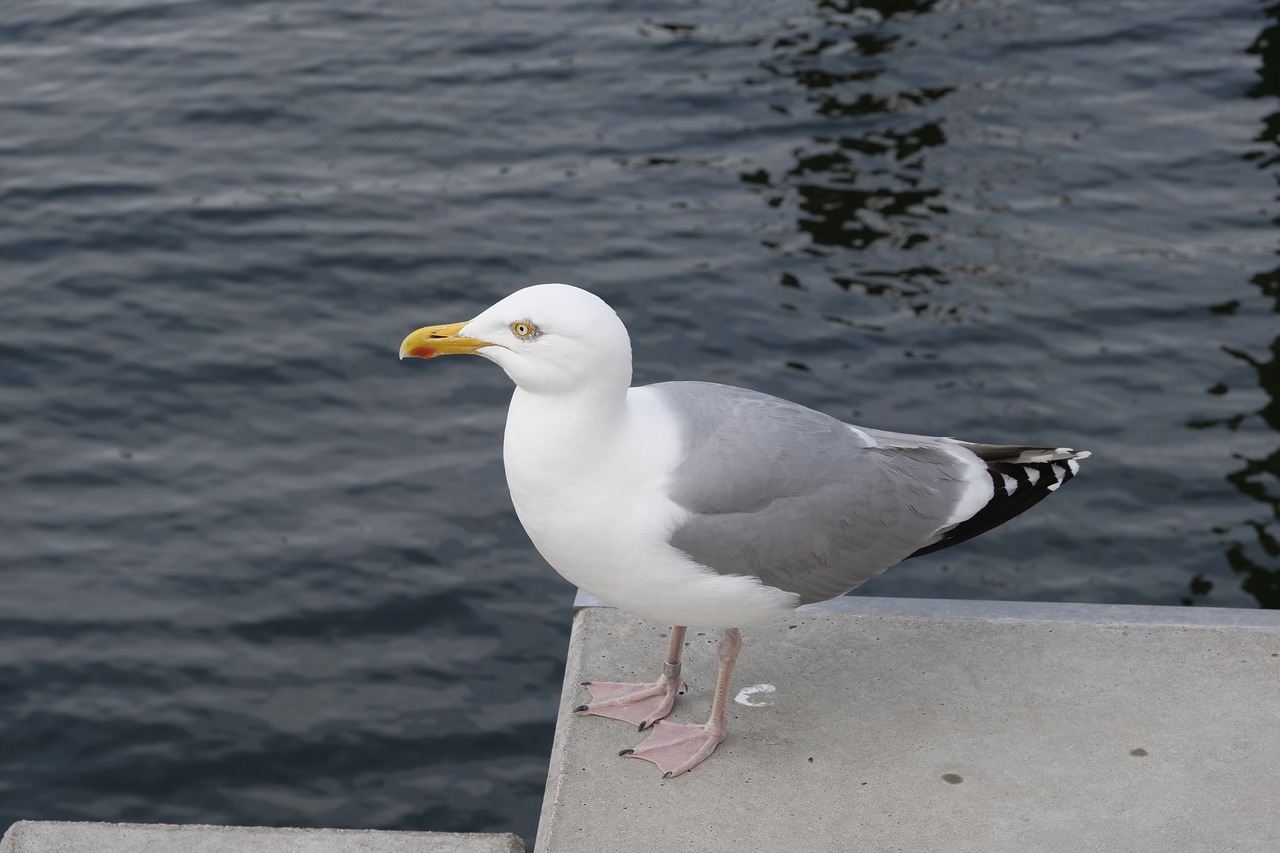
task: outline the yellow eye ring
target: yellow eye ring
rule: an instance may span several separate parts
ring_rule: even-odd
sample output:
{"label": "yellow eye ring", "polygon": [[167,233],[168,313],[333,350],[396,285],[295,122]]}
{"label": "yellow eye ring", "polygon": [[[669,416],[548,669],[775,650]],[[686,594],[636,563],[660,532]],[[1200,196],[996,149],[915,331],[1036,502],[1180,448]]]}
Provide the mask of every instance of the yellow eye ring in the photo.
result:
{"label": "yellow eye ring", "polygon": [[537,326],[527,321],[518,321],[511,324],[510,329],[519,339],[529,339],[535,336],[538,332]]}

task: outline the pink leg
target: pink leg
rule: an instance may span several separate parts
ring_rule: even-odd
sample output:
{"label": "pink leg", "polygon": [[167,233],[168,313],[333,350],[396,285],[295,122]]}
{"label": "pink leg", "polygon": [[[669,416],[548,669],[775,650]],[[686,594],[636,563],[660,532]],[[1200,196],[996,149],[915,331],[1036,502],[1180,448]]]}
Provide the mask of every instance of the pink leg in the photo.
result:
{"label": "pink leg", "polygon": [[659,723],[647,739],[636,749],[622,751],[621,755],[643,759],[654,763],[667,779],[687,772],[709,757],[726,736],[726,704],[733,669],[742,644],[740,630],[731,628],[726,630],[717,648],[720,664],[710,717],[704,726],[666,722]]}
{"label": "pink leg", "polygon": [[672,628],[662,675],[656,682],[644,684],[613,682],[583,682],[589,689],[593,701],[574,708],[574,712],[583,715],[595,715],[625,721],[637,726],[641,731],[653,725],[670,713],[677,694],[685,684],[680,675],[681,663],[686,627],[676,626]]}

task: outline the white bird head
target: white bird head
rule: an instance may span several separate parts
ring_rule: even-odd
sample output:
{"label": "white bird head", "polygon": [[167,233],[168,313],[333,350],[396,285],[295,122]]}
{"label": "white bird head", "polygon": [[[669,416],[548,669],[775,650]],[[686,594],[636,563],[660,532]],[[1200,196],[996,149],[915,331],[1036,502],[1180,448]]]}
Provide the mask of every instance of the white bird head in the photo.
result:
{"label": "white bird head", "polygon": [[399,348],[400,357],[432,358],[439,355],[473,353],[497,363],[520,388],[531,393],[561,393],[592,389],[623,390],[631,384],[631,351],[628,333],[614,311],[599,297],[571,285],[551,283],[528,287],[509,295],[468,322],[422,327],[406,337]]}

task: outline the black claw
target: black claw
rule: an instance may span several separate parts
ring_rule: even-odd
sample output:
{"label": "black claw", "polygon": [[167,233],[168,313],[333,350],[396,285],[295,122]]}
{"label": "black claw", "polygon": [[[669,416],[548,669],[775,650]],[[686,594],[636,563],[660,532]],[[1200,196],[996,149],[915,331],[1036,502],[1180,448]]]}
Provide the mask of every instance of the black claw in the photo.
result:
{"label": "black claw", "polygon": [[589,686],[594,682],[590,681],[582,681],[584,682],[580,682],[580,686]]}
{"label": "black claw", "polygon": [[574,708],[573,711],[574,713],[578,713],[589,710],[589,705],[583,704]]}
{"label": "black claw", "polygon": [[646,721],[642,721],[638,726],[638,731],[643,732],[646,728],[653,724]]}
{"label": "black claw", "polygon": [[635,752],[635,748],[628,748],[622,750],[618,753],[619,757],[624,756],[631,754]]}
{"label": "black claw", "polygon": [[663,777],[662,777],[664,780],[672,777],[672,772],[668,771],[668,772],[664,773]]}

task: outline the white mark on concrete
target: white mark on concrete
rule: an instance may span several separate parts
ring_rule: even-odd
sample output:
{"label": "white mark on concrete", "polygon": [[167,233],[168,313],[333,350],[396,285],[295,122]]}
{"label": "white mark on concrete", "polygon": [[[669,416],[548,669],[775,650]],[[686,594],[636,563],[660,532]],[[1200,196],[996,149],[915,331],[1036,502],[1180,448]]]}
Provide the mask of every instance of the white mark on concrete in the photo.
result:
{"label": "white mark on concrete", "polygon": [[735,702],[750,707],[763,707],[773,703],[770,701],[760,701],[754,698],[761,695],[766,696],[776,692],[776,687],[770,684],[756,684],[742,689],[737,694],[735,698]]}

